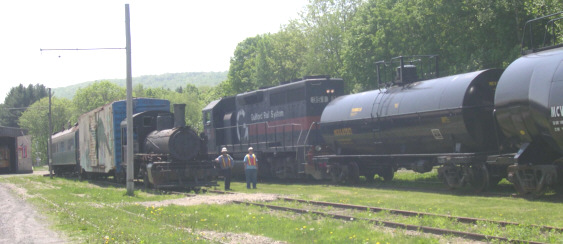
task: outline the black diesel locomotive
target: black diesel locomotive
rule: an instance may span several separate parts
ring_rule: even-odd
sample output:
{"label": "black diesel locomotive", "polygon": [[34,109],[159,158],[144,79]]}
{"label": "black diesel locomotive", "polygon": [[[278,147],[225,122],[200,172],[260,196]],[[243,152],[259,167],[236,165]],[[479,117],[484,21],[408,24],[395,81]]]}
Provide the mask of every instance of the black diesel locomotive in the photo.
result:
{"label": "black diesel locomotive", "polygon": [[343,80],[339,78],[332,78],[325,76],[316,76],[275,86],[220,99],[212,102],[203,109],[204,132],[209,137],[208,148],[211,157],[215,157],[220,151],[222,147],[227,147],[229,152],[237,162],[235,166],[235,174],[239,173],[241,161],[247,152],[248,147],[253,147],[259,161],[259,175],[266,178],[271,177],[282,179],[301,177],[307,175],[320,179],[327,178],[326,172],[322,169],[311,167],[307,163],[307,155],[312,145],[320,144],[322,139],[316,131],[316,125],[324,108],[330,101],[343,94]]}

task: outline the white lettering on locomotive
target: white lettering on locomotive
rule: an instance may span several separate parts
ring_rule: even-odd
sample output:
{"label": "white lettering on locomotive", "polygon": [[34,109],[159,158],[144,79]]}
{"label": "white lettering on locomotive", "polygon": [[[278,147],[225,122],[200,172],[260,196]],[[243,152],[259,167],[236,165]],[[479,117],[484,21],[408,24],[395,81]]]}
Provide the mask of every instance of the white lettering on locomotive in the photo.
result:
{"label": "white lettering on locomotive", "polygon": [[267,111],[254,113],[251,114],[251,120],[252,122],[266,120],[272,119],[276,119],[283,118],[285,114],[283,110],[279,110],[273,111],[275,110],[269,110],[271,111]]}

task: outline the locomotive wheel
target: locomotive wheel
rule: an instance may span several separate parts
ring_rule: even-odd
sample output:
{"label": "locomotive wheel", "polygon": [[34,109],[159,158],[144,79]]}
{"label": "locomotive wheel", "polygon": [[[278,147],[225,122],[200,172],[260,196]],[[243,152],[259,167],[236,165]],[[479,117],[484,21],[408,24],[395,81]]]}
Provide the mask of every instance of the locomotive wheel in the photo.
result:
{"label": "locomotive wheel", "polygon": [[147,189],[148,189],[152,188],[152,185],[149,180],[148,172],[145,171],[143,174],[143,180],[144,188]]}
{"label": "locomotive wheel", "polygon": [[341,183],[341,179],[342,169],[340,167],[332,166],[330,169],[331,180],[333,184],[337,184]]}
{"label": "locomotive wheel", "polygon": [[371,183],[375,182],[374,176],[375,178],[375,173],[373,172],[366,172],[364,175],[364,176],[366,180],[366,182]]}
{"label": "locomotive wheel", "polygon": [[455,189],[463,186],[464,185],[463,174],[461,168],[453,165],[446,165],[442,167],[440,171],[442,171],[443,175],[443,180],[446,185],[451,189]]}
{"label": "locomotive wheel", "polygon": [[353,162],[349,164],[348,168],[349,170],[347,182],[351,184],[357,184],[359,181],[359,169],[358,165],[354,162]]}
{"label": "locomotive wheel", "polygon": [[485,164],[475,164],[470,166],[469,170],[470,176],[469,182],[475,191],[476,192],[480,192],[487,188],[489,185],[489,175],[488,170]]}
{"label": "locomotive wheel", "polygon": [[489,176],[489,187],[493,187],[498,185],[498,183],[504,178],[499,176],[493,177],[495,176]]}
{"label": "locomotive wheel", "polygon": [[385,182],[391,182],[394,177],[394,171],[392,167],[386,167],[382,169],[378,172],[378,174],[379,176],[383,178]]}

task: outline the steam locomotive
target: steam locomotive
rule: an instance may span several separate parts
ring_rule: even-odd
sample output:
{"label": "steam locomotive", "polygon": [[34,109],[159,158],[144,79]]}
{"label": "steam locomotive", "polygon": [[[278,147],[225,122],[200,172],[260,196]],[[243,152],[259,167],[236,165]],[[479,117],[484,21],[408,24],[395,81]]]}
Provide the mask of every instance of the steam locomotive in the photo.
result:
{"label": "steam locomotive", "polygon": [[[556,186],[563,171],[563,47],[560,35],[555,35],[562,12],[528,21],[525,26],[526,37],[522,42],[522,57],[510,64],[506,70],[490,69],[432,79],[421,79],[420,71],[413,63],[422,57],[398,57],[395,61],[379,63],[389,66],[396,63],[396,79],[391,85],[375,90],[342,96],[343,80],[326,77],[310,77],[303,80],[216,100],[203,109],[204,127],[209,140],[209,154],[217,154],[220,147],[228,147],[237,161],[243,157],[245,148],[252,146],[261,160],[259,172],[262,177],[295,178],[304,177],[354,182],[363,174],[370,181],[376,174],[390,181],[397,169],[404,168],[426,173],[439,165],[439,175],[450,188],[458,188],[468,183],[480,191],[506,178],[513,183],[519,193],[541,195],[548,186]],[[540,34],[546,39],[538,46],[537,32],[531,31],[534,25],[547,25]],[[434,74],[438,77],[436,61]],[[432,55],[424,58],[436,58]]]}
{"label": "steam locomotive", "polygon": [[[194,129],[185,125],[185,104],[174,104],[174,113],[170,113],[170,101],[160,99],[135,98],[133,102],[134,160],[134,179],[142,179],[146,187],[164,188],[181,187],[198,191],[201,187],[217,185],[215,179],[215,171],[212,161],[207,159],[207,153],[204,139],[198,135]],[[53,168],[56,174],[78,172],[80,179],[114,176],[115,181],[124,182],[126,169],[126,154],[127,142],[126,138],[127,124],[125,120],[125,108],[126,102],[123,100],[110,103],[80,116],[77,125],[53,135]]]}

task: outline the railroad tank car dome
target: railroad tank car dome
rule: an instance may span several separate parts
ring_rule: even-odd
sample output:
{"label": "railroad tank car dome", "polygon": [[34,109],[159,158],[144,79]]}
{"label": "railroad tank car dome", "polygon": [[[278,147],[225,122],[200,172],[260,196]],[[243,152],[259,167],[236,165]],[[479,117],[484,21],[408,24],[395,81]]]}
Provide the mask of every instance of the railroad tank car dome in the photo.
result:
{"label": "railroad tank car dome", "polygon": [[561,94],[563,90],[563,48],[557,48],[541,52],[529,54],[518,59],[509,65],[501,77],[496,90],[495,101],[496,117],[504,134],[517,144],[532,142],[537,138],[563,154],[563,98]]}
{"label": "railroad tank car dome", "polygon": [[400,83],[405,84],[415,82],[419,80],[417,72],[417,67],[414,65],[403,65],[403,76],[401,79],[401,66],[396,67],[396,74],[395,83]]}

